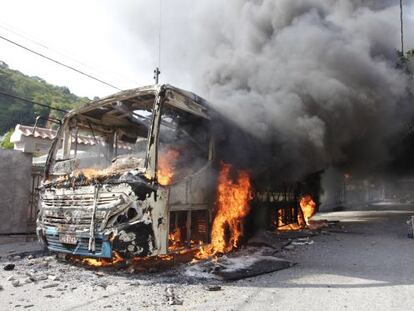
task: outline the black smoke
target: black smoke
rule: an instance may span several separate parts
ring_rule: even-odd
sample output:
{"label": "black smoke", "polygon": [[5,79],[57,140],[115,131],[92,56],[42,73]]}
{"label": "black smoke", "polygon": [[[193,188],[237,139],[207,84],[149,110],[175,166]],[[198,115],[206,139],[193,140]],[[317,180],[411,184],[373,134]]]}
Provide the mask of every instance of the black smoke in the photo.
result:
{"label": "black smoke", "polygon": [[[266,159],[263,163],[281,175],[296,178],[329,166],[343,167],[348,170],[370,170],[383,163],[392,160],[395,145],[402,140],[412,119],[414,110],[412,97],[413,83],[411,76],[401,69],[398,51],[400,34],[398,1],[281,0],[243,1],[239,0],[223,5],[219,18],[226,16],[225,20],[213,22],[211,17],[204,19],[210,27],[206,46],[209,55],[204,57],[197,75],[198,81],[217,110],[266,147],[262,150],[245,146],[246,157],[255,159],[252,164],[262,163],[259,159]],[[230,143],[240,147],[244,142],[240,140]],[[266,162],[270,157],[273,162]]]}
{"label": "black smoke", "polygon": [[[226,148],[225,157],[262,171],[272,169],[274,176],[297,179],[309,173],[332,166],[350,170],[368,171],[393,160],[396,148],[407,135],[408,126],[412,121],[414,109],[412,97],[413,87],[412,76],[402,69],[399,53],[400,39],[399,1],[375,0],[220,0],[198,1],[178,0],[173,2],[163,1],[163,15],[161,62],[161,81],[196,92],[210,101],[214,108],[238,130],[227,129],[228,136],[221,141]],[[125,23],[125,30],[130,35],[131,47],[125,54],[139,55],[138,43],[148,43],[145,53],[154,57],[154,67],[158,59],[156,39],[158,35],[158,2],[127,1],[117,6],[121,21]],[[405,18],[406,48],[414,48],[414,3],[405,0]],[[137,61],[134,65],[138,67],[144,65]]]}

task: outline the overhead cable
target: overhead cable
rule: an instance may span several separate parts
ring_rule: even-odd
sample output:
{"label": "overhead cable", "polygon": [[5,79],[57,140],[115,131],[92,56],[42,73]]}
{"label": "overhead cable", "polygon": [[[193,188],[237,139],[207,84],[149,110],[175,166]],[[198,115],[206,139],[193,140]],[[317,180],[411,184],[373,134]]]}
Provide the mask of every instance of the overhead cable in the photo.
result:
{"label": "overhead cable", "polygon": [[46,59],[59,65],[69,69],[85,76],[96,81],[118,90],[121,91],[122,89],[115,86],[102,80],[84,72],[73,67],[69,65],[63,63],[59,61],[45,55],[39,52],[33,50],[16,42],[5,37],[0,35],[0,39],[1,39],[21,48],[27,51]]}
{"label": "overhead cable", "polygon": [[31,100],[15,95],[0,90],[0,95],[1,95],[16,99],[29,103],[33,105],[38,105],[40,106],[49,108],[49,109],[58,111],[66,113],[69,111],[63,109],[57,108],[44,104],[35,102]]}

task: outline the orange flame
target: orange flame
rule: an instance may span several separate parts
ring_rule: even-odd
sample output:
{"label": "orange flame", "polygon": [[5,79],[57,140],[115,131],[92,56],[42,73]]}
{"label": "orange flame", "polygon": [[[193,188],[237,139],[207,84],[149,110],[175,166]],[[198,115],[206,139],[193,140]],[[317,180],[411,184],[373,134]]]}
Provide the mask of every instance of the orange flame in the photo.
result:
{"label": "orange flame", "polygon": [[306,225],[309,226],[310,224],[310,218],[315,214],[316,210],[316,204],[313,200],[311,196],[312,195],[306,194],[308,195],[303,196],[301,200],[300,201],[300,205],[304,218]]}
{"label": "orange flame", "polygon": [[[299,213],[295,223],[284,223],[283,218],[283,211],[281,210],[278,211],[278,217],[275,222],[276,228],[277,226],[277,231],[294,231],[303,229],[306,227],[311,227],[310,221],[311,217],[315,214],[316,210],[316,204],[312,199],[311,195],[307,194],[301,198],[299,202],[300,209],[302,213]],[[295,213],[293,207],[291,213]]]}
{"label": "orange flame", "polygon": [[102,177],[107,176],[109,172],[105,169],[100,170],[102,169],[89,168],[85,168],[83,169],[74,171],[74,173],[73,175],[77,177],[82,174],[83,175],[84,175],[87,180],[91,180],[95,178],[99,178]]}
{"label": "orange flame", "polygon": [[168,250],[174,250],[180,247],[181,245],[181,232],[180,228],[176,228],[173,232],[169,233],[168,238],[169,236],[169,241],[170,247],[169,245]]}
{"label": "orange flame", "polygon": [[113,256],[111,259],[99,258],[91,258],[87,257],[87,258],[72,257],[72,260],[79,262],[79,261],[83,264],[96,267],[106,267],[115,265],[120,263],[124,261],[124,260],[117,252],[113,252]]}
{"label": "orange flame", "polygon": [[[279,231],[296,231],[304,228],[304,224],[303,217],[302,218],[300,213],[298,216],[297,223],[285,223],[283,219],[283,212],[282,210],[278,210],[278,218],[275,224],[276,224],[278,232]],[[292,215],[294,213],[294,209],[292,207],[291,211]]]}
{"label": "orange flame", "polygon": [[179,153],[177,150],[173,149],[169,149],[169,150],[160,155],[158,162],[158,169],[157,173],[158,183],[165,186],[171,184],[173,179],[174,173],[173,168],[176,161],[178,157]]}
{"label": "orange flame", "polygon": [[201,249],[197,256],[199,258],[205,258],[218,253],[224,253],[230,251],[238,246],[238,243],[243,233],[242,219],[249,213],[249,202],[251,198],[251,184],[249,174],[245,171],[239,171],[236,183],[230,178],[231,165],[222,163],[218,181],[217,202],[217,212],[213,223],[211,237],[211,244],[206,247]]}

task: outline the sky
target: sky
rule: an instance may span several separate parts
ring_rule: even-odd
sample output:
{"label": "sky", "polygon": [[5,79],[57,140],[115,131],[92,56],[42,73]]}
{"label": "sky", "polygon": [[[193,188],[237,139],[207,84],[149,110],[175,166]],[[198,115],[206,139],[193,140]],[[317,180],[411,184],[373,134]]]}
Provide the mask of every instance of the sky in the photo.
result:
{"label": "sky", "polygon": [[[99,78],[121,89],[126,89],[153,83],[153,69],[159,64],[158,51],[159,20],[160,13],[158,0],[125,0],[121,2],[113,0],[63,0],[59,1],[49,0],[0,0],[0,35],[12,40]],[[194,24],[196,10],[204,7],[199,5],[201,1],[208,6],[209,1],[202,0],[197,1],[197,7],[191,0],[175,0],[174,2],[163,0],[162,5],[161,60],[161,81],[194,91],[191,71],[195,61],[184,50],[193,50],[197,44],[194,38],[186,37],[187,28],[198,26]],[[40,77],[53,84],[69,87],[72,92],[80,96],[101,97],[118,91],[43,59],[5,41],[0,39],[0,59],[8,64],[11,68],[19,70],[26,74]],[[413,18],[414,12],[406,12],[406,18]]]}
{"label": "sky", "polygon": [[[121,89],[130,88],[153,83],[153,69],[158,63],[158,30],[159,10],[158,5],[151,4],[147,12],[137,13],[127,12],[125,4],[117,9],[114,1],[81,1],[77,0],[65,1],[42,0],[38,1],[12,0],[0,0],[0,35],[79,69]],[[19,70],[26,74],[40,77],[51,83],[69,87],[71,91],[78,95],[91,97],[109,95],[117,90],[78,74],[28,52],[5,41],[0,39],[0,59],[8,64],[11,68]],[[148,18],[153,18],[153,25],[145,30],[148,34],[145,42],[140,39],[135,40],[123,19],[130,18],[130,14],[137,16],[143,14]],[[150,1],[137,1],[143,4]]]}

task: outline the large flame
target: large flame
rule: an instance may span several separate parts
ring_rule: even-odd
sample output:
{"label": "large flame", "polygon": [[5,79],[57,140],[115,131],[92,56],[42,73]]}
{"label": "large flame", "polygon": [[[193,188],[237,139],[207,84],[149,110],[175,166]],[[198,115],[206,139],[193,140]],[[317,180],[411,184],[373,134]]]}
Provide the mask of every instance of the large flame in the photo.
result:
{"label": "large flame", "polygon": [[173,180],[174,172],[174,165],[178,157],[179,153],[176,149],[170,149],[165,152],[161,154],[158,160],[158,166],[157,175],[158,183],[165,186],[171,184]]}
{"label": "large flame", "polygon": [[177,249],[182,246],[182,241],[181,232],[180,228],[176,228],[176,229],[169,233],[168,238],[169,236],[169,245],[168,250],[171,251]]}
{"label": "large flame", "polygon": [[313,200],[311,196],[312,195],[306,194],[308,195],[303,196],[300,201],[300,205],[306,225],[309,226],[311,217],[315,214],[316,210],[316,204]]}
{"label": "large flame", "polygon": [[236,247],[243,233],[242,221],[249,211],[249,202],[251,198],[251,184],[248,172],[239,170],[237,179],[234,183],[230,175],[231,169],[231,165],[222,163],[218,181],[217,200],[217,212],[213,223],[211,235],[211,244],[206,247],[201,249],[199,254],[197,254],[197,258],[205,258],[218,253],[224,253],[229,251]]}
{"label": "large flame", "polygon": [[[310,220],[313,215],[315,214],[316,210],[316,204],[310,195],[306,194],[300,199],[299,204],[301,212],[297,217],[296,222],[292,223],[284,223],[283,211],[281,210],[278,211],[278,217],[275,223],[278,231],[292,231],[304,229],[305,227],[312,228]],[[291,213],[294,214],[294,210],[292,207]]]}

